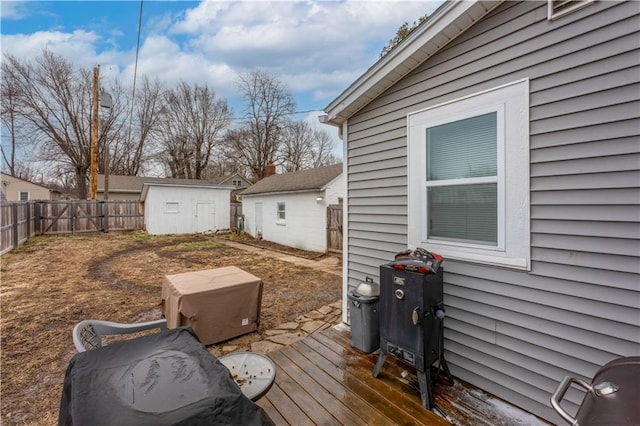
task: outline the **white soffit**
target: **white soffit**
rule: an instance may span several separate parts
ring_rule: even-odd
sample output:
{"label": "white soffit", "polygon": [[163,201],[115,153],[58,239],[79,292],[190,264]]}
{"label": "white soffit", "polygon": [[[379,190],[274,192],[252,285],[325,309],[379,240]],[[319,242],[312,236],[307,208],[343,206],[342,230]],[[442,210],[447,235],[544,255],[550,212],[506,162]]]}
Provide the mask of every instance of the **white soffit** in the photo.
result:
{"label": "white soffit", "polygon": [[503,0],[496,1],[449,0],[434,12],[427,21],[418,27],[404,40],[390,52],[371,67],[325,108],[328,124],[339,126],[354,114],[422,63],[500,4]]}

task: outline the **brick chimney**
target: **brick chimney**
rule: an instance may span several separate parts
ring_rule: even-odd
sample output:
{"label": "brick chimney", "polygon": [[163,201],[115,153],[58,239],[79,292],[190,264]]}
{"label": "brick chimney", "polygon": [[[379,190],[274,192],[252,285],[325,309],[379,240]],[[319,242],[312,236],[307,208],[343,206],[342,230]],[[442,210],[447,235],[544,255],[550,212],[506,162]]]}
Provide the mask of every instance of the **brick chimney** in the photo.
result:
{"label": "brick chimney", "polygon": [[268,177],[273,175],[276,174],[276,167],[274,164],[270,164],[266,166],[266,170],[265,177]]}

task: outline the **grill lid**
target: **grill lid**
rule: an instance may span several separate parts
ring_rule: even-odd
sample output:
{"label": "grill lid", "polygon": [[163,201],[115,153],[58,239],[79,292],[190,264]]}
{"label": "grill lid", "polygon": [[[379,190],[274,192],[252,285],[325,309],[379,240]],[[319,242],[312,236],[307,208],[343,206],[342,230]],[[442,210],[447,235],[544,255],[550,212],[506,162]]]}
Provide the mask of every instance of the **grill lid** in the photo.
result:
{"label": "grill lid", "polygon": [[423,274],[435,273],[444,259],[439,254],[433,253],[421,248],[416,248],[418,249],[400,252],[395,255],[395,261],[390,264],[395,269],[411,271]]}

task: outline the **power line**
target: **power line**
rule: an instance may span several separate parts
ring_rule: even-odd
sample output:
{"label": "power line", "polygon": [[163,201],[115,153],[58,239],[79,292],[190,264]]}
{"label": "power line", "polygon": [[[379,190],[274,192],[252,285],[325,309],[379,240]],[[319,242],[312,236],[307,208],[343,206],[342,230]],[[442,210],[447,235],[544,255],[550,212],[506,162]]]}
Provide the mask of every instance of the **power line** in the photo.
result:
{"label": "power line", "polygon": [[132,139],[131,138],[131,132],[133,115],[135,95],[137,76],[137,72],[139,53],[140,45],[141,29],[143,6],[143,0],[140,0],[139,20],[138,24],[137,35],[137,41],[135,61],[134,70],[134,74],[132,92],[132,102],[131,104],[129,121],[128,140]]}

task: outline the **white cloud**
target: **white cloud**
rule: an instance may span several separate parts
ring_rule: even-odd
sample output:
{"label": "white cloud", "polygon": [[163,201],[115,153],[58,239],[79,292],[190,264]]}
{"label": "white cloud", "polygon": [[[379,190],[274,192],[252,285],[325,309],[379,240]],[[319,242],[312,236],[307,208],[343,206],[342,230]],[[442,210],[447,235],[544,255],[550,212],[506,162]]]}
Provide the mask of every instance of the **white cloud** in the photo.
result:
{"label": "white cloud", "polygon": [[[279,77],[295,95],[303,93],[305,98],[323,107],[327,104],[376,61],[383,45],[394,36],[396,30],[403,22],[412,22],[428,12],[432,12],[441,2],[409,1],[348,1],[204,1],[175,15],[143,16],[146,21],[142,35],[137,74],[159,79],[169,85],[181,80],[210,85],[220,96],[233,97],[238,95],[234,83],[239,73],[259,68]],[[110,32],[76,30],[71,32],[43,31],[31,34],[2,36],[2,51],[24,56],[37,56],[46,47],[82,66],[92,66],[97,63],[108,66],[103,75],[119,73],[125,81],[132,81],[135,62],[135,46],[123,45],[122,29],[110,28]]]}
{"label": "white cloud", "polygon": [[26,1],[3,1],[0,5],[0,17],[3,19],[17,20],[23,18],[29,14],[29,9],[27,6]]}
{"label": "white cloud", "polygon": [[20,57],[32,58],[40,55],[45,48],[72,60],[80,65],[84,65],[87,60],[91,61],[97,56],[95,50],[95,44],[99,37],[95,33],[82,30],[77,30],[70,33],[55,31],[48,32],[42,31],[30,34],[2,35],[2,51]]}
{"label": "white cloud", "polygon": [[184,31],[194,35],[188,48],[202,52],[211,60],[220,60],[237,70],[261,68],[279,76],[287,76],[289,87],[315,91],[316,97],[325,96],[326,100],[342,91],[351,81],[375,62],[383,45],[393,37],[397,28],[406,21],[410,22],[435,9],[439,2],[424,2],[354,1],[340,2],[327,1],[323,2],[205,2],[185,14],[185,19],[171,29],[175,32]]}

